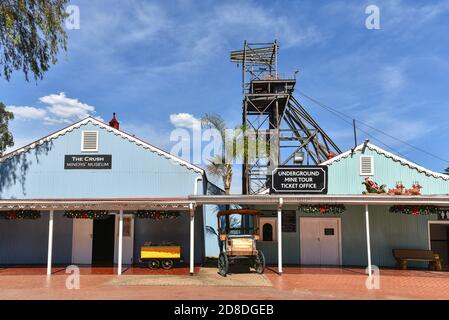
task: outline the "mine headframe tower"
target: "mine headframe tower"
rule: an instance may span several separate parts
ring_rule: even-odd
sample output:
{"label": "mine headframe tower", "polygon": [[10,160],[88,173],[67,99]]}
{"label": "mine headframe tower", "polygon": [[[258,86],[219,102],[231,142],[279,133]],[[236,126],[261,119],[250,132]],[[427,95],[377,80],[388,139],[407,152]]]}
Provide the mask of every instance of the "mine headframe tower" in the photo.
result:
{"label": "mine headframe tower", "polygon": [[250,43],[245,40],[243,50],[231,51],[231,61],[242,67],[243,122],[246,127],[254,132],[259,140],[264,135],[270,151],[263,156],[259,156],[254,159],[244,158],[242,174],[242,194],[257,194],[267,189],[271,183],[270,178],[272,170],[280,165],[302,164],[306,156],[309,163],[318,164],[342,152],[337,146],[293,95],[296,82],[296,74],[292,76],[281,76],[278,71],[278,53],[279,47],[277,41],[265,43]]}

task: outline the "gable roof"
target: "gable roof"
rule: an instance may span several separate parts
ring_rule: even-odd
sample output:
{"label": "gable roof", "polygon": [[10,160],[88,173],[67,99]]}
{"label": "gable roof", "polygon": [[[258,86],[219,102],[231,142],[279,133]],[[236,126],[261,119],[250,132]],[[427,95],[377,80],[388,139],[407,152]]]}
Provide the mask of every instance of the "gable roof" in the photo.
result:
{"label": "gable roof", "polygon": [[84,125],[90,123],[108,131],[129,141],[160,156],[173,161],[182,166],[201,174],[205,174],[203,169],[188,162],[146,142],[131,135],[123,131],[114,128],[92,117],[88,117],[54,133],[42,138],[16,150],[8,153],[1,157],[0,158],[0,162],[25,152],[49,141],[59,138],[67,133],[79,128]]}
{"label": "gable roof", "polygon": [[[398,162],[402,165],[408,167],[426,175],[436,178],[440,178],[444,180],[449,180],[449,175],[444,174],[435,172],[425,168],[415,163],[398,156],[370,143],[366,143],[366,148],[367,148],[379,154],[391,159],[396,162]],[[362,143],[352,150],[347,151],[331,159],[320,164],[323,165],[331,165],[336,162],[349,157],[355,152],[363,150],[365,143]]]}

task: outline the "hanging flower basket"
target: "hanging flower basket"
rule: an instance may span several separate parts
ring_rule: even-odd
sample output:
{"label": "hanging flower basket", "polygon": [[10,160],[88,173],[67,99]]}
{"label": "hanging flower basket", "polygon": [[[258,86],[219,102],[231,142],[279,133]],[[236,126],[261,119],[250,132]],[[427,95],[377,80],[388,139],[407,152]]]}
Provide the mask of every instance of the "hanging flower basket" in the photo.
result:
{"label": "hanging flower basket", "polygon": [[100,220],[105,219],[109,216],[109,212],[107,211],[103,211],[82,210],[78,211],[65,211],[64,216],[68,218],[75,219],[85,219]]}
{"label": "hanging flower basket", "polygon": [[41,218],[41,216],[40,211],[26,210],[16,210],[14,211],[0,212],[0,219],[7,220],[36,220],[40,218]]}
{"label": "hanging flower basket", "polygon": [[329,214],[339,214],[343,213],[346,209],[347,208],[343,205],[330,205],[325,204],[321,205],[303,205],[299,206],[299,210],[300,210],[305,213],[314,214],[312,213]]}
{"label": "hanging flower basket", "polygon": [[175,219],[179,217],[181,213],[174,211],[156,211],[142,210],[138,210],[135,214],[137,218],[144,219],[162,220],[165,219]]}
{"label": "hanging flower basket", "polygon": [[397,213],[408,214],[417,216],[418,215],[423,215],[436,214],[440,212],[438,208],[435,206],[393,206],[388,210],[392,213]]}

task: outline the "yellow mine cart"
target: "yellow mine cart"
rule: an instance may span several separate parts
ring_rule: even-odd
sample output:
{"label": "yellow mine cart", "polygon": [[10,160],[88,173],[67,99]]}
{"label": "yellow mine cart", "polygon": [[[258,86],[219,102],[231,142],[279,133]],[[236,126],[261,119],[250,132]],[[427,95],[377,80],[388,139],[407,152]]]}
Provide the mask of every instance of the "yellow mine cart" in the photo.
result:
{"label": "yellow mine cart", "polygon": [[175,244],[169,243],[157,244],[147,243],[141,246],[140,255],[140,262],[147,262],[149,269],[157,269],[161,267],[166,270],[172,269],[175,261],[181,261],[181,246]]}

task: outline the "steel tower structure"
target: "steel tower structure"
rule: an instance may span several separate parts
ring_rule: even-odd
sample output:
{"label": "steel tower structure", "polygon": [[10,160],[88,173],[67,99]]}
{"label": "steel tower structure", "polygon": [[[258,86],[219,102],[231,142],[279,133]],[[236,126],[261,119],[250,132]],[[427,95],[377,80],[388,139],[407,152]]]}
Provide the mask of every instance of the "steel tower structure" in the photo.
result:
{"label": "steel tower structure", "polygon": [[242,67],[243,123],[248,129],[253,130],[258,138],[262,136],[266,137],[270,150],[269,154],[251,160],[246,157],[243,162],[242,181],[242,194],[256,194],[268,188],[272,171],[276,166],[292,164],[300,164],[305,157],[314,164],[318,164],[342,152],[340,149],[309,114],[293,95],[296,82],[296,76],[281,76],[278,71],[278,53],[279,47],[277,41],[265,43],[250,43],[245,40],[243,50],[231,51],[231,61]]}

